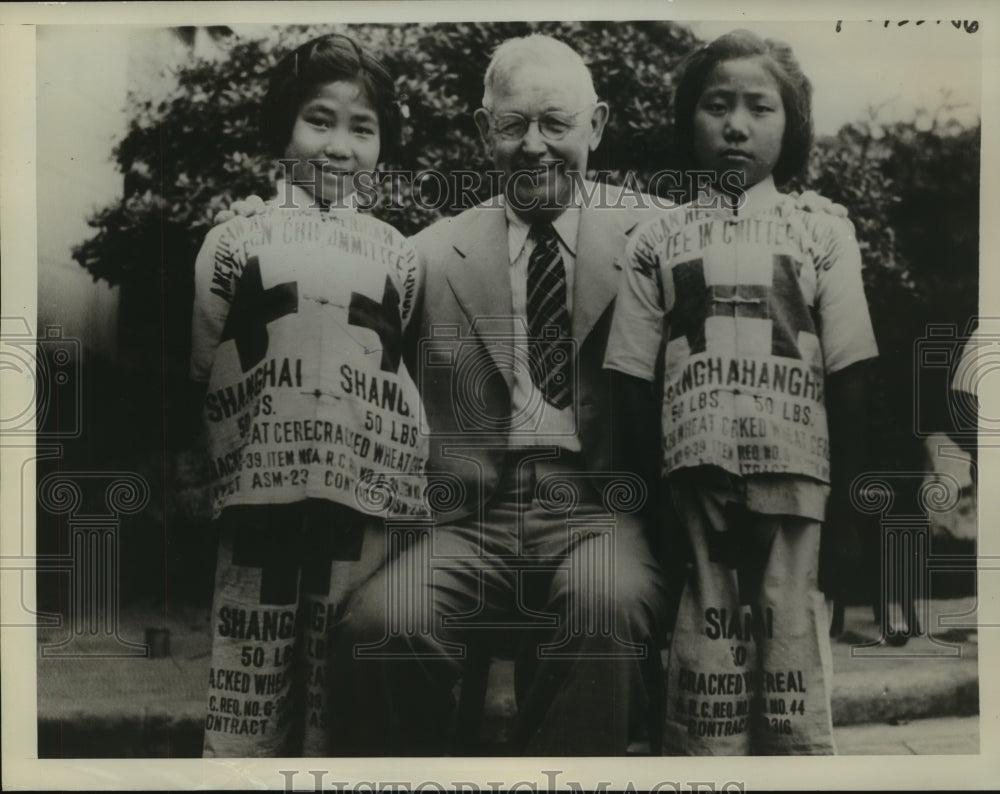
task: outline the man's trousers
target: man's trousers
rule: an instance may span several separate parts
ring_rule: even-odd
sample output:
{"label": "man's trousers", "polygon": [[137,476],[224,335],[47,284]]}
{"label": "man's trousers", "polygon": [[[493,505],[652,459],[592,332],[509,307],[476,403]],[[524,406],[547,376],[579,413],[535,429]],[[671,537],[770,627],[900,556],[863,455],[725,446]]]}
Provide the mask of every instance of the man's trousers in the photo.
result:
{"label": "man's trousers", "polygon": [[341,649],[354,663],[337,665],[350,673],[339,692],[338,713],[353,715],[341,727],[338,755],[445,755],[449,750],[455,708],[454,687],[461,675],[469,646],[499,637],[516,638],[516,690],[518,706],[518,750],[530,755],[624,755],[631,741],[648,740],[657,749],[662,722],[663,678],[659,655],[667,587],[635,515],[608,511],[576,455],[554,459],[550,448],[508,454],[498,488],[480,513],[412,535],[411,544],[355,594],[344,613]]}

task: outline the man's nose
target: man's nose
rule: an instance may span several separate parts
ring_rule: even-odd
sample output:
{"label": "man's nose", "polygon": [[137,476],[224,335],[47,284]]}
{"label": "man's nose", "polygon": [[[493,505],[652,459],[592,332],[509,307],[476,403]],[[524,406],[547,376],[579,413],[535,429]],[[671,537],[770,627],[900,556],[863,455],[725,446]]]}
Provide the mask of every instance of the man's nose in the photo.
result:
{"label": "man's nose", "polygon": [[547,144],[541,133],[538,120],[529,121],[528,127],[522,139],[521,145],[523,150],[527,153],[532,154],[543,154],[547,148]]}

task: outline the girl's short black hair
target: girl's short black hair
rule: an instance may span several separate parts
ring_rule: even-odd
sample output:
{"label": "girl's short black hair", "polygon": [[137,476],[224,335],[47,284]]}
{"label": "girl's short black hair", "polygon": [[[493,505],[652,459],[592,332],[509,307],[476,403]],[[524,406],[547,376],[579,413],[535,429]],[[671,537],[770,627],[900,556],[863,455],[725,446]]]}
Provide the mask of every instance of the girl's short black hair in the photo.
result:
{"label": "girl's short black hair", "polygon": [[697,168],[693,136],[693,120],[696,107],[711,72],[720,63],[731,60],[761,56],[764,65],[778,83],[786,119],[781,152],[773,173],[776,183],[782,183],[799,173],[806,163],[813,138],[813,128],[811,104],[812,88],[788,45],[779,41],[762,38],[746,30],[734,30],[720,37],[691,54],[682,62],[674,100],[674,137],[681,163],[688,168]]}
{"label": "girl's short black hair", "polygon": [[385,64],[350,37],[340,34],[330,34],[309,41],[285,56],[272,71],[268,89],[261,108],[261,136],[267,151],[278,158],[282,156],[290,139],[295,120],[303,103],[307,101],[319,85],[340,81],[356,82],[361,85],[377,114],[380,130],[380,159],[385,159],[399,144],[401,132],[400,112],[393,79]]}

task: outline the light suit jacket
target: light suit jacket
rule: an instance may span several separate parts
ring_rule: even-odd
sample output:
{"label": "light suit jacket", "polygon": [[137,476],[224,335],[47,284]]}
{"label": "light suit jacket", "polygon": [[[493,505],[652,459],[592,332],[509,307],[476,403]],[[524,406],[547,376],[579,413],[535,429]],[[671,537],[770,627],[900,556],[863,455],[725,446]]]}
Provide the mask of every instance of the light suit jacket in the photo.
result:
{"label": "light suit jacket", "polygon": [[[532,432],[531,411],[513,417],[511,404],[513,369],[518,356],[512,343],[514,327],[505,209],[489,202],[432,225],[410,239],[423,260],[423,277],[407,346],[408,363],[420,389],[432,441],[428,463],[429,499],[442,520],[453,520],[472,512],[488,500],[497,483],[505,453]],[[609,470],[614,421],[608,375],[602,366],[627,235],[654,211],[644,195],[646,207],[635,207],[634,196],[624,195],[629,207],[583,206],[578,230],[571,325],[577,355],[575,400],[577,425],[585,465],[595,473]],[[618,202],[620,189],[607,185],[608,205]]]}

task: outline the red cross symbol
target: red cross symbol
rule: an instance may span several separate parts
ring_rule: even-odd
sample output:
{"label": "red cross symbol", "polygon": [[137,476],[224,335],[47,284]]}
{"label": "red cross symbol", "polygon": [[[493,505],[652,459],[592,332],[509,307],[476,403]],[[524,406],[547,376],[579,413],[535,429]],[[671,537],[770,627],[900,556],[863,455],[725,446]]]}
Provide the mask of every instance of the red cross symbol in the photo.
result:
{"label": "red cross symbol", "polygon": [[370,329],[376,332],[382,345],[381,371],[397,373],[400,361],[402,345],[402,330],[399,312],[399,295],[390,278],[386,276],[384,292],[381,304],[361,293],[353,292],[351,297],[348,320],[349,324]]}
{"label": "red cross symbol", "polygon": [[220,341],[235,339],[242,371],[247,372],[263,359],[270,345],[266,324],[281,317],[298,311],[297,282],[286,282],[265,290],[263,288],[259,260],[257,256],[249,258],[241,276]]}
{"label": "red cross symbol", "polygon": [[773,255],[773,272],[771,285],[751,284],[706,284],[703,260],[699,258],[676,265],[671,269],[676,300],[668,318],[671,340],[686,336],[692,355],[706,351],[705,328],[706,318],[715,316],[768,319],[772,321],[772,354],[788,358],[802,359],[798,344],[799,332],[816,333],[816,327],[810,307],[806,303],[798,281],[802,263],[784,254]]}

